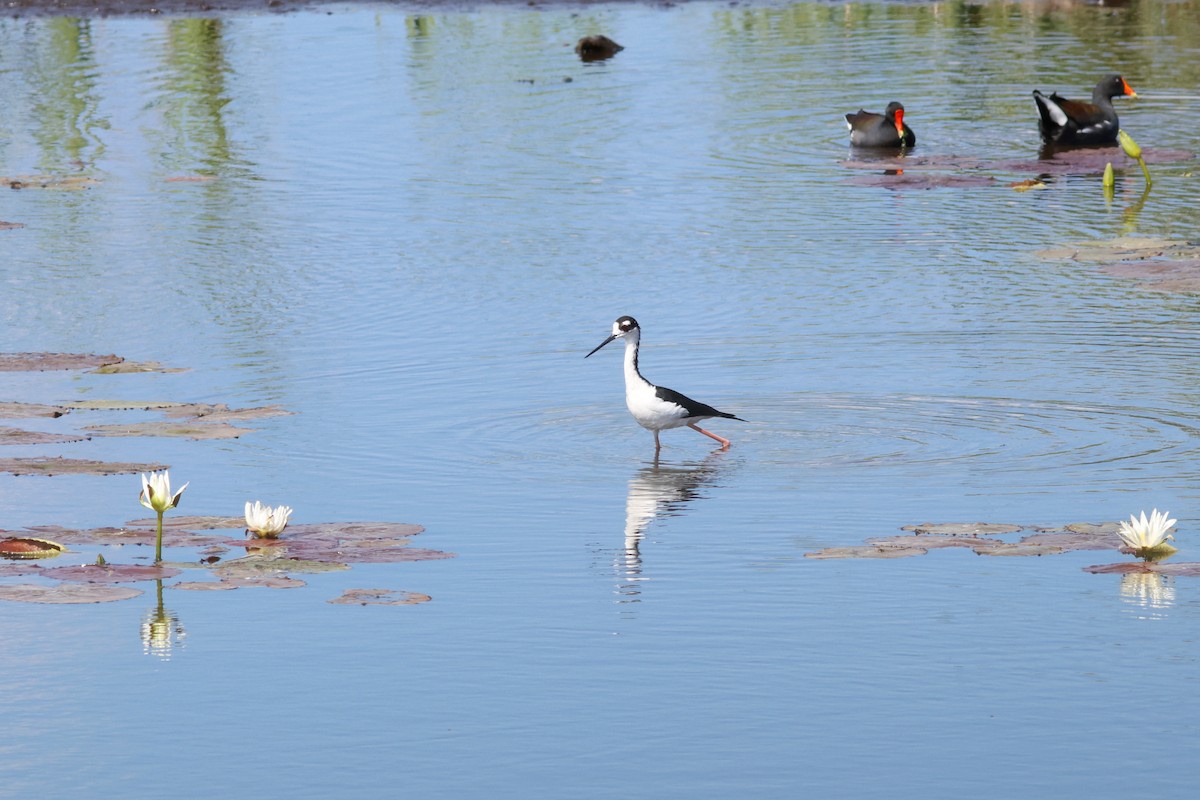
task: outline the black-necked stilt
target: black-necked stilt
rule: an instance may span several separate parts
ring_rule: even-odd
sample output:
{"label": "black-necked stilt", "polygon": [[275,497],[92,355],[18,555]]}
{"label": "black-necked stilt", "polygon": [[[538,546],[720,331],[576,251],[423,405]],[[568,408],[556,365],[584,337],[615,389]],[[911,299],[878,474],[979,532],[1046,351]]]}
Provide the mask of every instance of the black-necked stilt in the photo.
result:
{"label": "black-necked stilt", "polygon": [[640,374],[638,367],[638,352],[640,337],[640,328],[636,320],[629,316],[622,316],[615,321],[612,334],[584,357],[589,357],[615,339],[624,338],[626,343],[624,366],[627,407],[637,422],[643,427],[653,432],[657,453],[661,448],[659,436],[660,431],[685,425],[721,443],[723,449],[730,446],[729,440],[701,428],[695,423],[709,418],[724,418],[745,421],[735,415],[721,411],[667,388],[653,385]]}

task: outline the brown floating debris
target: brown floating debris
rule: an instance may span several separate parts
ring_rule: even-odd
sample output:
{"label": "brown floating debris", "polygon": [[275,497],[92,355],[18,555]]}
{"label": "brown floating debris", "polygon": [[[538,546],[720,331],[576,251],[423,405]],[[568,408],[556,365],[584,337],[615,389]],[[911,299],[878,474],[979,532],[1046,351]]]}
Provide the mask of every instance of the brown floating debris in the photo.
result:
{"label": "brown floating debris", "polygon": [[119,363],[125,359],[112,354],[106,355],[50,353],[0,353],[0,371],[44,371],[86,369]]}
{"label": "brown floating debris", "polygon": [[39,458],[27,457],[0,459],[0,472],[6,472],[16,475],[41,475],[48,476],[70,474],[111,475],[156,471],[166,469],[167,465],[152,463],[106,462],[82,459],[68,459],[60,457]]}
{"label": "brown floating debris", "polygon": [[412,605],[427,602],[433,599],[429,595],[412,592],[384,589],[346,589],[342,596],[326,601],[333,604],[376,605]]}
{"label": "brown floating debris", "polygon": [[129,599],[144,594],[140,589],[96,583],[63,583],[54,586],[34,585],[30,584],[0,585],[0,600],[23,602],[55,604],[82,604],[111,602]]}
{"label": "brown floating debris", "polygon": [[94,178],[78,175],[66,176],[44,175],[24,175],[20,176],[0,176],[0,184],[6,185],[11,189],[17,190],[24,189],[78,190],[83,190],[95,185],[99,185],[100,181]]}
{"label": "brown floating debris", "polygon": [[5,230],[12,230],[26,227],[25,223],[16,222],[12,222],[0,220],[0,231]]}
{"label": "brown floating debris", "polygon": [[581,37],[576,44],[575,51],[583,62],[590,62],[608,59],[625,48],[607,36],[598,34]]}

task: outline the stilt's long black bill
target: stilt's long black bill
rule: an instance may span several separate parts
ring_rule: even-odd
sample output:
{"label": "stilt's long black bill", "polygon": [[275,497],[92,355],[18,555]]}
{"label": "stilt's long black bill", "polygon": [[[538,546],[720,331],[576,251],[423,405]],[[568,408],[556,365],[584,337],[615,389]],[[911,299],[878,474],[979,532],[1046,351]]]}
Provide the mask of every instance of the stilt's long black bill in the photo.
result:
{"label": "stilt's long black bill", "polygon": [[612,341],[617,338],[616,335],[611,335],[607,338],[599,345],[586,355],[585,358],[589,357],[596,352]]}

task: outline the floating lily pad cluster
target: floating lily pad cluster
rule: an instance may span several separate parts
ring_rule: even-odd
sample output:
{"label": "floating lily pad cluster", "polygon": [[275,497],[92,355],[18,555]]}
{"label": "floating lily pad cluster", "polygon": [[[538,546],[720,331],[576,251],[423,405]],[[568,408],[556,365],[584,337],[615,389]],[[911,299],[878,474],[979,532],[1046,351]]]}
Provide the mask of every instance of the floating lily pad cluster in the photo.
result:
{"label": "floating lily pad cluster", "polygon": [[1036,254],[1044,259],[1077,261],[1094,263],[1104,272],[1113,276],[1138,280],[1145,288],[1159,291],[1183,293],[1200,292],[1200,246],[1192,241],[1151,237],[1121,236],[1110,240],[1077,243],[1040,251]]}
{"label": "floating lily pad cluster", "polygon": [[[164,542],[168,547],[195,547],[198,557],[193,561],[141,565],[116,562],[117,556],[94,564],[45,567],[29,562],[0,562],[0,577],[31,577],[53,580],[58,584],[0,584],[0,600],[65,603],[96,603],[127,599],[142,594],[141,590],[111,591],[101,588],[121,584],[186,578],[165,587],[180,590],[229,590],[248,587],[273,588],[294,588],[306,585],[298,576],[348,570],[355,563],[395,563],[452,558],[452,553],[412,547],[410,538],[424,531],[420,525],[383,522],[292,524],[276,539],[244,539],[241,517],[197,516],[170,519],[164,526]],[[60,544],[114,547],[153,547],[155,539],[154,519],[133,520],[120,528],[69,529],[51,525],[37,526],[19,533],[0,532],[0,536],[38,541],[49,536]],[[370,605],[409,605],[427,601],[429,596],[386,589],[355,589],[330,603]]]}
{"label": "floating lily pad cluster", "polygon": [[[1111,147],[1046,151],[1041,158],[996,160],[950,155],[912,156],[908,154],[846,160],[839,163],[845,168],[859,172],[845,180],[852,185],[916,189],[951,188],[971,188],[998,184],[997,175],[1030,174],[1038,177],[1006,184],[1019,191],[1045,187],[1045,181],[1055,177],[1073,175],[1103,175],[1107,164],[1130,165],[1137,163],[1125,156],[1121,147]],[[1142,151],[1146,163],[1178,163],[1193,159],[1196,154],[1181,150],[1157,149]]]}
{"label": "floating lily pad cluster", "polygon": [[[8,401],[0,402],[0,419],[58,418],[76,413],[133,411],[158,413],[165,419],[89,425],[63,432],[36,431],[0,425],[0,445],[68,444],[98,437],[126,436],[181,437],[195,440],[236,438],[254,430],[244,424],[249,421],[294,413],[275,405],[235,410],[224,404],[190,403],[167,401],[91,400],[51,405]],[[100,374],[160,373],[183,372],[183,368],[165,367],[157,362],[130,362],[115,354],[24,353],[0,353],[0,372],[82,370]],[[158,463],[106,462],[57,457],[0,458],[0,470],[18,475],[52,475],[75,474],[107,475],[157,471],[166,468]]]}
{"label": "floating lily pad cluster", "polygon": [[[1099,524],[1082,522],[1059,527],[1028,526],[996,523],[925,523],[902,527],[906,534],[868,539],[864,545],[826,548],[804,554],[806,558],[823,559],[875,558],[880,559],[912,557],[926,554],[930,551],[953,548],[968,549],[978,555],[991,556],[1042,556],[1089,550],[1132,553],[1118,534],[1120,523],[1108,522]],[[1101,566],[1086,567],[1086,571],[1098,573],[1111,572],[1153,572],[1175,575],[1200,575],[1200,563],[1180,563],[1171,565],[1141,561]]]}

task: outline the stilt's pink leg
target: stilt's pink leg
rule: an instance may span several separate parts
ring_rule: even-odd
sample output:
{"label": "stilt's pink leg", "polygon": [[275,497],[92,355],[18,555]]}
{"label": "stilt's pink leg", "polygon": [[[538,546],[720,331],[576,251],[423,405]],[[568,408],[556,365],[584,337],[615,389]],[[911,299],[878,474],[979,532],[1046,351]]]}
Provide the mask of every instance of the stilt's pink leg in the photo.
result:
{"label": "stilt's pink leg", "polygon": [[653,433],[655,442],[656,450],[656,455],[661,451],[661,445],[659,437],[659,433],[656,429]]}
{"label": "stilt's pink leg", "polygon": [[731,441],[701,428],[696,423],[689,423],[688,426],[694,430],[721,443],[722,449],[730,447]]}

